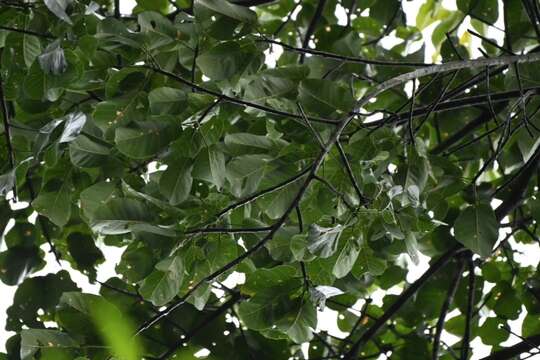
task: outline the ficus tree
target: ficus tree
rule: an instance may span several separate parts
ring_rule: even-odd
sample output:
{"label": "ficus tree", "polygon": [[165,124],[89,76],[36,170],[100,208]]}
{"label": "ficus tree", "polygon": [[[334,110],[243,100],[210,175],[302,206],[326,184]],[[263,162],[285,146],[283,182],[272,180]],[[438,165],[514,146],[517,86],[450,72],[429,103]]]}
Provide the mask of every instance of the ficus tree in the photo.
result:
{"label": "ficus tree", "polygon": [[[16,334],[5,340],[6,352],[0,359],[276,359],[467,359],[474,355],[473,339],[493,347],[487,359],[515,359],[537,353],[540,342],[540,280],[538,268],[521,264],[517,247],[539,251],[540,95],[540,7],[535,0],[457,0],[457,10],[446,9],[436,0],[424,0],[413,26],[405,17],[406,2],[394,0],[138,0],[131,14],[121,13],[119,0],[0,0],[0,115],[2,125],[0,161],[0,280],[18,288],[6,316],[6,330]],[[97,270],[112,246],[124,251],[112,277],[98,279]],[[319,330],[316,314],[325,307],[338,313],[336,326],[344,336]],[[81,272],[101,290],[95,294],[85,293],[66,270]],[[414,281],[407,281],[408,268],[428,259],[427,270]],[[58,262],[59,272],[33,276],[46,265],[45,258]],[[433,25],[432,37],[423,39],[422,29]],[[425,62],[426,42],[435,49]],[[503,42],[489,38],[493,31],[501,33]],[[508,323],[522,318],[521,330]],[[515,345],[504,347],[503,342],[513,338]],[[458,341],[447,343],[448,332]],[[382,302],[371,299],[382,292]]]}

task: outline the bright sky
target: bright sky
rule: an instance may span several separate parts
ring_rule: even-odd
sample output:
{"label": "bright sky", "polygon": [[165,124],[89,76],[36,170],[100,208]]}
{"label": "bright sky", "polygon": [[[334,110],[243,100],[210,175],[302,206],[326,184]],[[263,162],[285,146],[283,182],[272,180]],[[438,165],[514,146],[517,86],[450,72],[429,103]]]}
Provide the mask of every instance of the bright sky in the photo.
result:
{"label": "bright sky", "polygon": [[[61,268],[56,262],[46,244],[42,248],[46,254],[47,265],[44,269],[31,276],[38,276],[56,272],[62,269],[69,271],[71,277],[86,293],[98,293],[99,286],[90,284],[85,276],[70,267],[66,261],[61,261]],[[4,331],[6,310],[11,304],[16,287],[7,286],[0,282],[0,351],[5,351],[5,340],[13,334]],[[105,281],[115,274],[115,267],[119,260],[123,249],[101,245],[100,246],[106,257],[105,263],[98,267],[98,280]],[[521,253],[516,253],[516,260],[523,265],[537,266],[540,261],[540,252],[536,245],[520,245],[511,239],[509,244]],[[336,336],[347,336],[336,327],[338,313],[327,308],[324,312],[319,312],[319,329],[326,330]],[[428,267],[429,258],[422,255],[419,265],[415,265],[407,259],[409,272],[406,279],[411,282],[420,277]],[[403,1],[403,5],[407,18],[407,23],[414,25],[417,13],[424,0]],[[478,359],[488,354],[490,347],[482,344],[478,337],[471,344],[475,352],[472,359]],[[133,0],[121,0],[121,13],[130,13],[135,3]],[[521,334],[521,325],[525,312],[518,320],[509,322],[514,333]],[[425,43],[426,49],[425,62],[431,62],[434,49],[430,40]],[[391,34],[382,41],[383,46],[388,47],[393,46],[400,41]],[[430,39],[437,22],[423,30],[423,39]],[[457,342],[458,338],[447,333],[443,333],[443,340],[450,345]],[[501,44],[503,32],[493,30],[488,33],[489,37],[494,38]],[[443,6],[451,10],[456,10],[456,0],[442,0]],[[379,291],[372,295],[376,304],[381,304],[385,292]],[[469,22],[465,21],[458,30],[459,37],[469,28]],[[510,337],[503,345],[508,346],[522,340],[514,336]],[[345,11],[339,8],[336,14],[341,21],[345,21]],[[478,39],[472,37],[472,48],[476,49],[479,45]],[[399,294],[402,289],[394,286],[389,292]],[[504,28],[501,15],[496,25],[500,28]],[[473,50],[473,58],[482,56],[477,50]],[[6,250],[4,242],[0,240],[0,251]],[[267,60],[270,67],[276,62],[271,58]],[[276,47],[273,52],[274,57],[281,53]],[[453,312],[447,315],[447,319],[457,314]],[[504,237],[505,232],[501,230],[500,238]],[[529,358],[539,360],[540,355]],[[485,293],[490,290],[490,286],[484,289]],[[502,1],[499,0],[499,8],[502,8]],[[362,304],[357,304],[358,310]],[[499,204],[493,203],[494,208]],[[25,204],[16,204],[21,207]],[[385,359],[385,355],[380,358]]]}

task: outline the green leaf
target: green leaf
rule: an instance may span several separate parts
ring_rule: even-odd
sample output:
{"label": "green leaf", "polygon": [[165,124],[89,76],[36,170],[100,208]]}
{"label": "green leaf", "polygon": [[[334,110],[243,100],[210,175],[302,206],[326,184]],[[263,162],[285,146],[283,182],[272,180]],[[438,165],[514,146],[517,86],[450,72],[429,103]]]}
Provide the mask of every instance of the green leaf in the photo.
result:
{"label": "green leaf", "polygon": [[265,213],[272,219],[276,219],[282,216],[286,211],[290,207],[302,186],[303,186],[302,181],[297,181],[279,190],[268,195],[261,199]]}
{"label": "green leaf", "polygon": [[107,203],[111,199],[117,196],[116,186],[111,182],[102,181],[104,182],[98,182],[82,191],[80,195],[80,203],[81,209],[83,213],[88,219],[92,219],[97,209],[101,206]]}
{"label": "green leaf", "polygon": [[526,315],[522,324],[522,336],[528,338],[528,337],[540,334],[540,321],[537,316],[530,313]]}
{"label": "green leaf", "polygon": [[405,239],[405,243],[408,255],[414,264],[417,265],[419,264],[418,245],[416,237],[413,232],[410,232],[406,234]]}
{"label": "green leaf", "polygon": [[485,204],[480,204],[476,206],[470,206],[460,213],[454,224],[454,230],[455,236],[458,241],[477,254],[483,257],[489,257],[498,238],[498,223],[494,212],[490,206]]}
{"label": "green leaf", "polygon": [[322,258],[327,258],[334,254],[337,249],[338,241],[340,235],[343,229],[341,225],[335,227],[329,228],[322,227],[316,224],[312,224],[309,226],[308,237],[308,250],[313,254],[315,254]]}
{"label": "green leaf", "polygon": [[47,217],[55,224],[60,227],[66,225],[71,215],[71,193],[69,181],[64,181],[55,192],[41,192],[32,203],[32,207],[39,213]]}
{"label": "green leaf", "polygon": [[187,95],[182,90],[174,88],[166,87],[161,87],[153,90],[149,93],[148,98],[151,112],[156,115],[163,114],[176,114],[181,112],[184,110],[187,99]]}
{"label": "green leaf", "polygon": [[214,185],[217,187],[218,191],[222,189],[225,183],[226,177],[226,171],[225,158],[224,154],[215,148],[209,148],[208,152],[210,169]]}
{"label": "green leaf", "polygon": [[371,248],[364,246],[360,252],[358,259],[353,268],[352,272],[355,277],[360,278],[366,273],[374,276],[378,276],[383,274],[387,267],[387,261],[376,256]]}
{"label": "green leaf", "polygon": [[67,334],[56,330],[42,329],[29,329],[21,331],[21,347],[20,354],[21,360],[34,359],[34,355],[39,352],[49,348],[65,350],[64,355],[70,353],[70,350],[76,350],[80,345],[71,337]]}
{"label": "green leaf", "polygon": [[509,333],[504,329],[500,326],[506,326],[506,321],[495,317],[491,317],[486,319],[484,323],[480,326],[478,330],[478,334],[482,340],[482,342],[486,345],[498,346],[509,338]]}
{"label": "green leaf", "polygon": [[235,133],[233,134],[227,134],[224,139],[224,143],[229,147],[238,146],[246,146],[263,149],[270,149],[275,146],[279,145],[283,145],[284,141],[276,141],[266,136],[255,135],[248,133]]}
{"label": "green leaf", "polygon": [[193,181],[191,173],[193,168],[192,161],[191,159],[184,158],[175,163],[171,163],[161,176],[159,184],[160,190],[165,197],[168,198],[169,204],[173,205],[177,205],[185,201],[188,197],[190,193]]}
{"label": "green leaf", "polygon": [[73,24],[70,18],[67,14],[66,12],[66,8],[72,3],[72,0],[44,0],[44,2],[48,9],[55,15],[62,20],[66,22],[71,25],[73,25]]}
{"label": "green leaf", "polygon": [[79,232],[71,232],[66,239],[68,251],[75,262],[77,269],[88,272],[95,275],[95,271],[94,269],[96,265],[103,262],[104,258],[103,254],[99,248],[95,244],[94,239],[90,235]]}
{"label": "green leaf", "polygon": [[352,269],[356,261],[361,250],[362,239],[358,238],[351,234],[346,240],[345,244],[339,253],[338,257],[332,271],[336,278],[341,278],[346,276]]}
{"label": "green leaf", "polygon": [[129,157],[136,159],[144,159],[154,155],[165,146],[168,144],[175,131],[171,134],[172,129],[168,128],[167,124],[159,122],[149,121],[148,122],[140,123],[138,128],[117,128],[115,134],[115,142],[119,151]]}
{"label": "green leaf", "polygon": [[213,0],[200,0],[196,2],[197,6],[203,6],[212,10],[216,12],[224,15],[236,20],[243,22],[252,23],[256,22],[257,18],[255,12],[246,7],[236,5],[231,3],[227,1]]}
{"label": "green leaf", "polygon": [[93,231],[101,234],[110,235],[122,234],[131,232],[134,225],[144,223],[151,221],[153,217],[147,206],[142,202],[138,200],[126,198],[112,198],[108,202],[104,203],[95,210],[90,224]]}
{"label": "green leaf", "polygon": [[196,60],[197,65],[206,76],[213,80],[222,80],[229,79],[241,73],[246,68],[246,54],[242,52],[242,49],[237,42],[225,42],[217,45],[199,55]]}
{"label": "green leaf", "polygon": [[91,311],[94,322],[106,344],[112,349],[112,353],[119,359],[126,360],[137,360],[142,358],[143,350],[139,338],[133,335],[136,329],[131,320],[125,316],[115,307],[112,304],[102,301],[93,304]]}
{"label": "green leaf", "polygon": [[320,285],[314,288],[310,288],[310,296],[313,303],[317,305],[318,308],[322,311],[324,310],[326,301],[329,298],[340,295],[344,294],[344,292],[337,288],[330,286],[324,286]]}
{"label": "green leaf", "polygon": [[0,253],[0,279],[4,284],[13,286],[21,283],[29,274],[45,265],[38,247],[34,246],[30,247],[26,246],[14,246]]}
{"label": "green leaf", "polygon": [[241,179],[257,174],[262,174],[266,170],[269,160],[268,156],[261,154],[255,154],[253,155],[246,155],[240,156],[235,158],[227,164],[227,174],[229,178],[236,179]]}
{"label": "green leaf", "polygon": [[16,179],[15,175],[15,171],[10,171],[6,173],[1,175],[0,176],[0,196],[6,196],[8,192],[12,191],[14,188]]}
{"label": "green leaf", "polygon": [[39,38],[33,35],[29,35],[25,34],[23,37],[23,50],[24,60],[26,67],[30,68],[36,58],[40,55],[42,51],[41,44]]}
{"label": "green leaf", "polygon": [[110,148],[102,143],[97,142],[83,134],[83,135],[77,137],[69,143],[69,153],[71,161],[75,166],[86,168],[90,168],[102,166],[107,160],[110,153]]}
{"label": "green leaf", "polygon": [[[169,2],[166,0],[136,0],[137,4],[137,8],[139,8],[145,11],[153,11],[160,12],[164,14],[166,13],[169,7]],[[135,11],[137,10],[136,8]]]}
{"label": "green leaf", "polygon": [[299,307],[290,313],[284,318],[277,322],[277,326],[289,336],[295,343],[300,344],[310,340],[313,336],[312,331],[317,327],[317,313],[315,308],[311,303],[301,300]]}
{"label": "green leaf", "polygon": [[166,304],[174,298],[179,293],[184,275],[184,268],[182,260],[180,256],[177,255],[161,261],[155,266],[156,270],[143,280],[140,285],[140,294],[146,299],[150,301],[156,306],[161,306]]}
{"label": "green leaf", "polygon": [[306,79],[301,82],[299,88],[299,100],[306,110],[323,116],[327,116],[337,111],[341,113],[353,111],[354,98],[353,97],[348,89],[329,80],[311,79]]}
{"label": "green leaf", "polygon": [[481,19],[493,25],[497,20],[499,16],[498,8],[498,4],[497,0],[457,0],[457,5],[458,9],[465,13]]}
{"label": "green leaf", "polygon": [[61,119],[55,119],[40,128],[35,140],[33,148],[33,152],[36,156],[40,154],[45,148],[49,144],[51,133],[65,120]]}
{"label": "green leaf", "polygon": [[[57,40],[46,47],[43,53],[38,57],[39,63],[41,68],[45,74],[49,74],[58,75],[66,72],[68,65],[64,51],[60,44],[60,41]],[[50,1],[55,2],[55,0]]]}
{"label": "green leaf", "polygon": [[67,116],[65,122],[64,130],[60,137],[59,142],[61,143],[70,142],[74,140],[78,136],[82,130],[85,124],[87,119],[85,114],[80,112],[72,113]]}

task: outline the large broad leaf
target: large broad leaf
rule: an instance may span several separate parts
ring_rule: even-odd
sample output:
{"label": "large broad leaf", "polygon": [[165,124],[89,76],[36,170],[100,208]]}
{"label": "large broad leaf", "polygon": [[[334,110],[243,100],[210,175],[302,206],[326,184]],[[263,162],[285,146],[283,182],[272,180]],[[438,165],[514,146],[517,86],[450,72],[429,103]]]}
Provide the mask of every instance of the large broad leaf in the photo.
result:
{"label": "large broad leaf", "polygon": [[98,233],[111,235],[128,233],[133,230],[133,226],[139,224],[144,224],[153,220],[154,218],[149,208],[142,202],[136,199],[122,198],[121,199],[113,198],[96,209],[94,213],[90,224],[93,230]]}
{"label": "large broad leaf", "polygon": [[224,15],[239,21],[250,23],[255,23],[257,18],[255,12],[246,7],[239,6],[231,3],[227,1],[217,0],[200,0],[196,2],[197,6],[203,6],[216,12]]}
{"label": "large broad leaf", "polygon": [[300,299],[295,301],[298,303],[298,307],[277,322],[277,327],[287,334],[291,340],[298,344],[300,344],[311,340],[313,336],[312,330],[316,329],[317,323],[317,313],[315,307],[309,301],[305,301],[305,299]]}
{"label": "large broad leaf", "polygon": [[226,178],[226,173],[225,156],[222,152],[215,148],[210,148],[208,151],[210,170],[214,185],[215,185],[219,191],[224,186]]}
{"label": "large broad leaf", "polygon": [[115,185],[111,182],[98,182],[82,191],[80,195],[80,207],[84,215],[89,219],[91,219],[98,208],[109,201],[112,197],[113,198],[118,195]]}
{"label": "large broad leaf", "polygon": [[44,325],[39,320],[39,312],[43,311],[47,315],[54,315],[59,299],[63,292],[77,290],[76,284],[72,282],[67,271],[61,271],[56,274],[48,274],[45,276],[36,276],[25,279],[23,283],[18,286],[13,299],[13,303],[7,310],[6,330],[11,331],[20,331],[23,327],[30,328],[37,328]]}
{"label": "large broad leaf", "polygon": [[335,227],[329,228],[319,226],[316,224],[311,224],[309,228],[308,237],[308,249],[312,254],[316,254],[322,258],[327,258],[334,254],[337,249],[338,241],[340,235],[343,229],[341,225]]}
{"label": "large broad leaf", "polygon": [[79,345],[72,337],[65,333],[56,330],[42,329],[30,329],[21,331],[21,349],[20,354],[21,360],[35,359],[34,355],[39,352],[46,353],[51,350],[60,350],[59,355],[64,359],[70,358],[69,355],[73,354]]}
{"label": "large broad leaf", "polygon": [[458,9],[465,13],[473,16],[491,24],[494,24],[497,20],[499,16],[498,8],[498,4],[497,0],[457,0],[457,5]]}
{"label": "large broad leaf", "polygon": [[64,130],[59,140],[60,143],[69,142],[73,141],[81,132],[85,124],[87,119],[85,114],[80,112],[72,113],[67,116],[65,123]]}
{"label": "large broad leaf", "polygon": [[340,295],[345,293],[343,291],[337,288],[330,286],[326,286],[320,285],[314,288],[310,288],[310,296],[313,303],[317,305],[317,306],[321,311],[324,310],[326,301],[329,298]]}
{"label": "large broad leaf", "polygon": [[135,330],[135,326],[130,319],[123,314],[113,305],[107,302],[103,301],[94,304],[91,309],[91,312],[94,323],[105,342],[111,349],[116,358],[124,360],[137,360],[142,358],[142,347],[140,343],[140,338],[132,335]]}
{"label": "large broad leaf", "polygon": [[178,205],[187,199],[190,193],[193,181],[192,175],[191,174],[193,167],[191,159],[184,158],[175,163],[169,164],[168,168],[161,176],[159,186],[160,186],[160,190],[169,201],[170,205]]}
{"label": "large broad leaf", "polygon": [[64,73],[66,70],[68,65],[63,48],[61,46],[58,40],[48,45],[43,53],[38,57],[39,63],[44,73],[49,74],[58,75]]}
{"label": "large broad leaf", "polygon": [[371,248],[364,246],[360,252],[358,259],[353,268],[352,272],[355,277],[360,278],[365,274],[376,276],[383,274],[387,267],[387,261],[376,256]]}
{"label": "large broad leaf", "polygon": [[296,270],[293,266],[287,265],[280,265],[269,269],[261,268],[249,275],[245,284],[242,288],[242,292],[249,295],[268,299],[276,296],[280,293],[286,293],[292,289],[297,289],[301,286],[301,282],[299,278],[295,278]]}
{"label": "large broad leaf", "polygon": [[307,79],[300,82],[299,93],[299,100],[306,110],[323,116],[327,116],[337,111],[341,113],[346,113],[353,110],[354,99],[350,92],[350,90],[329,80],[311,79]]}
{"label": "large broad leaf", "polygon": [[489,257],[498,238],[498,223],[493,209],[488,204],[480,204],[476,206],[471,206],[462,211],[454,223],[454,233],[457,240],[475,253],[483,257]]}
{"label": "large broad leaf", "polygon": [[272,219],[276,219],[282,216],[285,212],[292,204],[299,191],[303,185],[302,181],[298,181],[266,196],[260,201],[264,209],[266,214]]}
{"label": "large broad leaf", "polygon": [[360,252],[362,242],[360,238],[350,235],[340,252],[332,271],[337,278],[341,278],[347,275],[352,269],[357,259]]}
{"label": "large broad leaf", "polygon": [[73,24],[69,16],[67,15],[66,10],[68,6],[72,3],[72,0],[44,0],[44,2],[48,9],[58,17],[69,24]]}
{"label": "large broad leaf", "polygon": [[92,230],[99,234],[108,235],[115,235],[128,233],[134,231],[148,232],[160,235],[173,237],[176,236],[176,232],[168,227],[151,224],[155,217],[154,215],[146,204],[136,199],[126,198],[117,199],[113,198],[98,208],[94,213],[90,223]]}
{"label": "large broad leaf", "polygon": [[148,96],[149,103],[151,112],[156,115],[163,114],[174,114],[179,113],[184,110],[187,98],[186,94],[182,90],[174,88],[166,87],[161,87],[151,91]]}
{"label": "large broad leaf", "polygon": [[225,144],[229,147],[238,146],[247,146],[262,149],[270,149],[275,146],[280,145],[286,145],[286,142],[282,141],[277,141],[266,136],[256,135],[248,133],[236,133],[232,134],[227,134],[224,140]]}
{"label": "large broad leaf", "polygon": [[[112,348],[114,353],[121,359],[132,360],[140,359],[140,345],[137,337],[132,336],[135,329],[130,320],[124,315],[115,306],[108,302],[102,297],[96,295],[76,292],[66,292],[61,296],[59,307],[61,311],[59,315],[59,319],[63,326],[72,327],[72,321],[76,321],[85,326],[95,327],[105,342]],[[80,313],[74,316],[73,311]]]}
{"label": "large broad leaf", "polygon": [[0,176],[0,196],[6,196],[8,192],[12,191],[14,188],[16,179],[15,172],[13,170],[1,175]]}
{"label": "large broad leaf", "polygon": [[14,246],[16,247],[11,247],[5,251],[0,253],[0,279],[4,284],[13,286],[21,283],[25,277],[45,265],[38,247],[36,246],[29,247],[25,246]]}
{"label": "large broad leaf", "polygon": [[250,176],[254,175],[258,173],[263,173],[266,169],[268,165],[267,165],[270,159],[267,155],[259,154],[249,154],[241,156],[235,158],[227,164],[227,174],[229,178],[234,179],[243,179]]}
{"label": "large broad leaf", "polygon": [[419,258],[418,243],[415,234],[411,232],[409,232],[405,237],[404,241],[406,246],[407,252],[410,258],[415,265],[419,265]]}
{"label": "large broad leaf", "polygon": [[160,262],[155,266],[156,270],[143,280],[140,285],[140,294],[146,299],[150,301],[156,306],[161,306],[166,304],[174,298],[178,293],[181,287],[184,274],[184,268],[182,258],[178,255],[176,255]]}
{"label": "large broad leaf", "polygon": [[110,153],[110,147],[102,143],[99,143],[83,134],[69,143],[69,150],[70,158],[73,164],[79,167],[86,168],[100,167],[106,162]]}
{"label": "large broad leaf", "polygon": [[33,35],[29,35],[25,34],[23,37],[23,52],[25,64],[28,68],[32,65],[34,61],[42,52],[41,43],[38,37]]}
{"label": "large broad leaf", "polygon": [[139,123],[139,128],[117,128],[115,134],[115,142],[119,151],[128,156],[135,159],[144,159],[156,154],[160,150],[167,145],[174,135],[174,130],[172,129],[165,123],[153,121],[149,121],[147,122]]}
{"label": "large broad leaf", "polygon": [[288,265],[280,265],[269,269],[261,268],[249,275],[245,284],[242,288],[242,293],[251,296],[250,300],[240,304],[239,309],[240,318],[250,328],[262,330],[278,327],[283,332],[297,339],[307,339],[311,334],[309,328],[313,323],[312,312],[315,308],[310,304],[311,308],[302,309],[304,299],[296,298],[292,303],[289,298],[291,291],[302,290],[302,279],[296,275],[296,269]]}
{"label": "large broad leaf", "polygon": [[137,6],[134,10],[134,12],[137,12],[142,10],[145,11],[155,11],[160,12],[164,14],[166,13],[169,6],[169,2],[166,0],[136,0]]}
{"label": "large broad leaf", "polygon": [[37,135],[35,139],[34,145],[32,150],[35,155],[39,155],[46,147],[49,143],[52,132],[65,120],[62,119],[55,119],[40,128]]}
{"label": "large broad leaf", "polygon": [[71,215],[71,193],[69,181],[63,181],[57,188],[55,191],[47,192],[41,192],[32,203],[33,208],[39,213],[49,218],[52,222],[62,228],[68,221]]}
{"label": "large broad leaf", "polygon": [[242,50],[239,44],[235,42],[226,42],[219,44],[198,56],[196,62],[202,72],[212,80],[224,80],[240,74],[240,72],[244,70],[246,65],[246,54],[242,52]]}
{"label": "large broad leaf", "polygon": [[77,232],[73,232],[68,235],[66,240],[69,253],[75,263],[75,268],[76,268],[82,271],[87,271],[90,275],[90,277],[95,277],[95,265],[104,261],[104,256],[100,249],[95,244],[93,237],[88,234]]}

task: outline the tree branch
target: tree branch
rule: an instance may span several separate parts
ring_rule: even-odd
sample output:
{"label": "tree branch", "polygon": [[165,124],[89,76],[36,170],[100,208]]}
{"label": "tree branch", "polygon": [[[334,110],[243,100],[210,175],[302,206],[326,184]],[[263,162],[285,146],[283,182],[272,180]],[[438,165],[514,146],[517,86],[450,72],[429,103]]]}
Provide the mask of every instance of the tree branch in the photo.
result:
{"label": "tree branch", "polygon": [[415,62],[408,62],[390,61],[371,59],[341,55],[324,51],[306,48],[305,47],[301,48],[295,47],[282,42],[264,37],[263,37],[255,41],[265,42],[280,46],[285,50],[295,52],[302,54],[309,54],[321,57],[323,58],[336,60],[344,62],[376,65],[385,66],[396,66],[419,67],[425,67],[434,66],[434,64]]}
{"label": "tree branch", "polygon": [[433,340],[433,344],[432,359],[437,360],[439,357],[439,347],[441,342],[440,340],[441,336],[444,326],[447,313],[453,301],[456,292],[460,282],[463,271],[466,263],[462,260],[456,273],[448,289],[447,295],[442,307],[440,313],[436,326],[436,330],[435,335]]}
{"label": "tree branch", "polygon": [[364,332],[345,355],[344,359],[354,359],[360,347],[372,338],[386,323],[389,319],[393,317],[410,298],[437,272],[443,267],[457,254],[466,250],[460,245],[456,245],[445,253],[434,263],[430,267],[421,277],[404,290],[398,298],[385,312],[382,316],[377,319],[373,325]]}
{"label": "tree branch", "polygon": [[[15,155],[11,139],[9,120],[9,113],[6,102],[4,94],[3,85],[3,81],[0,73],[0,108],[2,115],[3,124],[4,130],[4,135],[6,143],[7,153],[10,170],[15,170]],[[16,186],[14,183],[13,190],[13,195],[16,199]]]}
{"label": "tree branch", "polygon": [[226,311],[236,304],[241,298],[240,293],[234,293],[228,301],[224,303],[218,308],[202,322],[192,329],[186,334],[184,338],[179,341],[168,350],[159,356],[158,359],[162,360],[167,358],[175,352],[181,347],[183,343],[190,341],[196,334],[207,326],[213,321],[220,316]]}
{"label": "tree branch", "polygon": [[336,142],[336,146],[338,150],[341,159],[346,169],[346,171],[355,190],[359,199],[360,204],[366,204],[367,200],[362,194],[355,176],[353,172],[349,161],[348,160],[347,156],[344,151],[339,140]]}
{"label": "tree branch", "polygon": [[[309,43],[310,39],[313,34],[320,19],[326,3],[326,0],[319,0],[313,16],[309,24],[303,39],[302,46],[305,49],[309,47]],[[303,65],[306,53],[302,52],[300,55],[299,63]]]}
{"label": "tree branch", "polygon": [[520,204],[523,199],[523,195],[527,189],[530,179],[535,175],[540,163],[540,146],[538,146],[535,152],[523,167],[518,176],[506,185],[512,185],[510,190],[506,195],[506,200],[494,211],[499,222],[509,213],[515,209]]}
{"label": "tree branch", "polygon": [[216,216],[218,219],[227,213],[239,207],[255,200],[267,194],[271,193],[297,181],[299,179],[308,173],[311,167],[308,167],[296,175],[286,180],[271,187],[262,190],[246,197],[228,206],[217,214]]}
{"label": "tree branch", "polygon": [[[260,110],[270,114],[296,119],[299,123],[303,125],[302,119],[302,115],[279,110],[269,107],[234,97],[225,95],[216,91],[201,86],[179,76],[171,72],[161,69],[146,65],[132,65],[131,67],[148,69],[171,78],[200,92],[206,93],[227,102]],[[333,125],[338,125],[338,121],[334,120],[316,117],[307,117],[311,121]]]}
{"label": "tree branch", "polygon": [[[175,302],[171,304],[164,310],[141,325],[135,334],[139,334],[158,322],[184,303],[202,284],[210,282],[234,267],[256,252],[272,239],[275,234],[286,221],[291,213],[299,204],[301,200],[325,159],[345,129],[354,119],[356,115],[351,115],[340,121],[322,150],[306,174],[306,178],[289,206],[272,227],[271,231],[255,245],[236,258],[193,285],[190,290]],[[474,68],[497,65],[503,65],[516,62],[530,62],[540,60],[540,54],[535,53],[525,55],[452,62],[420,69],[400,75],[375,86],[373,90],[365,94],[355,105],[354,112],[364,107],[373,98],[389,89],[413,79],[433,74],[465,68]],[[374,326],[367,330],[347,355],[348,358],[354,357],[361,343],[371,338],[383,325],[402,305],[410,297],[440,268],[445,264],[457,253],[463,249],[461,245],[456,245],[433,264],[424,275],[403,292],[397,302],[390,306],[389,310],[378,320],[386,318],[386,320],[376,322]]]}
{"label": "tree branch", "polygon": [[468,286],[468,299],[466,312],[465,331],[461,346],[461,360],[466,360],[468,359],[470,339],[471,335],[471,325],[474,309],[475,281],[475,277],[474,270],[475,266],[472,257],[472,253],[469,252],[467,260],[468,269],[469,273],[468,278],[469,279]]}
{"label": "tree branch", "polygon": [[49,34],[39,33],[34,31],[21,29],[14,28],[6,26],[0,25],[0,30],[2,30],[20,33],[24,34],[33,35],[39,37],[50,39],[55,39],[55,37]]}
{"label": "tree branch", "polygon": [[538,335],[531,336],[525,339],[527,340],[506,348],[505,348],[493,353],[490,355],[481,359],[482,360],[505,360],[512,359],[519,355],[532,349],[536,346],[540,346],[540,334]]}

